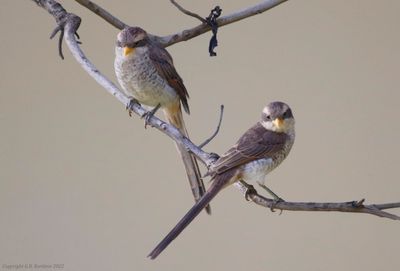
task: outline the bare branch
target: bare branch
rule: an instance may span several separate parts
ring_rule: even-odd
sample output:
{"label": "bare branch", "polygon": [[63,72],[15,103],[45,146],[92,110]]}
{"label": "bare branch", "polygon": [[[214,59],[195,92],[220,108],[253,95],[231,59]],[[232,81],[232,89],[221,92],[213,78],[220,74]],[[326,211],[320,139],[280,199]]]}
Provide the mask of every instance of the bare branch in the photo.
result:
{"label": "bare branch", "polygon": [[[225,25],[230,24],[235,22],[255,15],[260,14],[266,11],[287,1],[288,0],[264,0],[258,4],[219,18],[217,21],[218,26],[221,27]],[[162,45],[166,47],[174,44],[179,42],[186,41],[207,32],[211,30],[210,26],[204,23],[193,28],[184,30],[174,34],[162,37],[158,37],[157,39]]]}
{"label": "bare branch", "polygon": [[[160,43],[162,46],[167,47],[176,43],[189,40],[211,30],[211,28],[207,21],[199,15],[185,9],[174,0],[170,0],[179,10],[188,15],[196,18],[202,21],[203,23],[193,28],[188,29],[166,36],[161,37],[155,35],[149,34],[152,39]],[[264,0],[258,4],[219,18],[217,21],[218,28],[235,22],[264,12],[287,1],[288,0]],[[86,0],[74,0],[76,1],[96,14],[120,30],[128,26],[129,26],[92,1]],[[31,0],[36,2],[40,2],[40,0]]]}
{"label": "bare branch", "polygon": [[[56,20],[58,27],[64,29],[64,36],[66,43],[72,54],[85,71],[91,76],[108,92],[115,96],[125,107],[131,100],[97,69],[84,54],[79,45],[75,36],[81,20],[78,16],[68,12],[57,2],[53,0],[31,0],[48,11]],[[396,203],[376,204],[364,205],[363,200],[357,201],[338,203],[295,202],[275,202],[274,200],[266,198],[256,193],[247,194],[249,188],[239,182],[234,185],[245,194],[255,203],[263,207],[294,211],[332,211],[343,212],[364,213],[400,221],[400,217],[383,211],[382,210],[393,208],[400,208],[400,202]],[[174,140],[182,144],[195,155],[208,167],[217,159],[218,155],[205,152],[185,137],[173,126],[153,116],[148,119],[148,123]],[[144,116],[147,111],[142,108],[139,104],[133,104],[130,109],[140,116]]]}
{"label": "bare branch", "polygon": [[128,25],[123,22],[119,19],[114,16],[110,13],[97,4],[91,1],[87,0],[74,0],[83,6],[87,8],[102,18],[115,27],[121,30],[128,26]]}
{"label": "bare branch", "polygon": [[170,0],[170,2],[182,12],[187,15],[198,19],[203,23],[207,23],[207,21],[199,15],[190,11],[189,11],[185,9],[175,1],[174,0]]}
{"label": "bare branch", "polygon": [[218,124],[216,129],[212,136],[207,139],[202,143],[199,146],[199,148],[203,148],[205,146],[215,138],[215,137],[218,133],[219,132],[223,117],[224,105],[221,105],[220,108],[220,116]]}
{"label": "bare branch", "polygon": [[267,198],[256,193],[248,194],[248,186],[240,182],[236,182],[234,185],[246,196],[252,200],[255,204],[272,209],[270,210],[276,209],[292,211],[332,211],[341,212],[362,213],[369,214],[377,216],[394,220],[400,220],[399,216],[386,212],[381,210],[392,208],[400,208],[400,202],[395,203],[363,205],[364,199],[356,201],[333,203],[323,202],[325,203],[309,202],[293,202],[281,201],[277,202],[272,199]]}

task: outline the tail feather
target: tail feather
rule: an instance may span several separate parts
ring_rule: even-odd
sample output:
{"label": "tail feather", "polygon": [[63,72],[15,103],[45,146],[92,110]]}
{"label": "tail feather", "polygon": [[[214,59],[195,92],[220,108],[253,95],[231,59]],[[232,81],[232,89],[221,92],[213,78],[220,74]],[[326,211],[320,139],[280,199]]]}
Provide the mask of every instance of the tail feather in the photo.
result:
{"label": "tail feather", "polygon": [[223,180],[214,180],[213,183],[209,189],[201,198],[187,213],[178,223],[167,235],[155,248],[148,256],[149,258],[154,259],[183,231],[194,219],[209,203],[218,193],[224,186],[226,182]]}
{"label": "tail feather", "polygon": [[[182,145],[176,142],[176,146],[180,154],[183,161],[188,178],[194,198],[196,202],[204,195],[206,190],[204,185],[199,167],[196,159],[194,155],[188,152],[186,148]],[[182,134],[188,137],[188,133],[185,126],[180,105],[173,108],[166,108],[164,111],[166,118],[169,123],[173,125],[180,130]],[[210,206],[206,206],[206,212],[211,215],[211,210]]]}

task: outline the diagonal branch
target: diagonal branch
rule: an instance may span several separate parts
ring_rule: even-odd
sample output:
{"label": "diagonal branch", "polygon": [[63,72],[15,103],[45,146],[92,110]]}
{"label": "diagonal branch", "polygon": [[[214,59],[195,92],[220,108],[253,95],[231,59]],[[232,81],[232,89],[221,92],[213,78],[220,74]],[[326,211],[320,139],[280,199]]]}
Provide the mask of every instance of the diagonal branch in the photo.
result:
{"label": "diagonal branch", "polygon": [[[84,54],[77,41],[75,35],[80,24],[81,20],[78,16],[67,12],[59,3],[54,0],[32,0],[51,14],[55,18],[59,28],[64,30],[64,36],[66,43],[72,54],[77,61],[82,67],[91,76],[108,92],[114,96],[125,106],[131,100],[97,69]],[[338,203],[295,202],[275,202],[274,200],[266,198],[256,193],[248,193],[248,187],[239,182],[234,185],[247,196],[251,198],[253,202],[263,207],[294,211],[332,211],[343,212],[364,213],[395,220],[400,220],[400,217],[383,211],[382,210],[393,208],[400,208],[400,202],[396,203],[377,204],[363,205],[364,200],[358,201]],[[168,124],[153,116],[149,118],[148,123],[177,142],[184,145],[190,151],[200,159],[206,166],[210,166],[214,162],[218,156],[215,154],[205,152],[185,137],[173,126]],[[142,108],[139,104],[134,104],[130,109],[140,116],[144,116],[147,111]]]}

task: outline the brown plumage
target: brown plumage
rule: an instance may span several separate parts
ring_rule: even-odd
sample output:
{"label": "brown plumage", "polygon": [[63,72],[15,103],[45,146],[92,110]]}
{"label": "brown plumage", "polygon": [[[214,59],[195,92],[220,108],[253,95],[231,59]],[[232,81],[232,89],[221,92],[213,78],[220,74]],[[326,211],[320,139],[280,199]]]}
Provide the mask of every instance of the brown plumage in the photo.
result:
{"label": "brown plumage", "polygon": [[266,157],[273,157],[277,151],[281,151],[288,139],[288,135],[283,133],[278,133],[267,130],[259,123],[257,123],[247,131],[231,149],[230,149],[214,163],[207,174],[213,176],[216,174],[220,174],[235,167],[248,163],[248,162]]}
{"label": "brown plumage", "polygon": [[173,64],[173,60],[169,53],[163,48],[155,43],[151,43],[149,47],[149,57],[157,71],[159,75],[165,79],[171,87],[175,90],[178,95],[183,106],[186,112],[186,113],[190,114],[189,106],[188,103],[187,98],[190,98],[186,88],[183,83],[182,79],[177,72]]}
{"label": "brown plumage", "polygon": [[[117,77],[119,82],[126,94],[134,98],[143,105],[155,107],[160,105],[168,122],[178,128],[184,136],[189,137],[184,121],[181,108],[183,106],[184,110],[189,113],[188,99],[189,95],[182,79],[175,69],[171,55],[162,47],[152,41],[144,30],[138,27],[128,27],[118,34],[116,46],[116,56],[114,64]],[[193,195],[197,202],[205,192],[205,187],[201,175],[198,164],[194,155],[188,152],[184,146],[176,144],[179,153],[184,164]],[[205,209],[208,213],[212,212],[209,206]]]}
{"label": "brown plumage", "polygon": [[243,134],[235,145],[231,148],[212,165],[208,174],[212,176],[212,184],[203,196],[187,213],[147,257],[154,259],[186,228],[209,202],[226,186],[240,180],[263,183],[266,175],[283,161],[289,153],[294,141],[295,136],[294,125],[294,119],[290,109],[285,103],[279,102],[274,102],[269,104],[264,108],[261,120]]}

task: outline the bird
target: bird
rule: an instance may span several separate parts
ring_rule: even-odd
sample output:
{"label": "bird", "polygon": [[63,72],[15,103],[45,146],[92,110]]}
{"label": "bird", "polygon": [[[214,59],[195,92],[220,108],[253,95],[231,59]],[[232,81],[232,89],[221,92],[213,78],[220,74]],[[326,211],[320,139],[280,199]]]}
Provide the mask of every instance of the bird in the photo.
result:
{"label": "bird", "polygon": [[[177,72],[174,66],[172,57],[165,48],[155,41],[150,38],[146,31],[139,27],[127,27],[118,33],[115,51],[115,57],[114,66],[117,79],[123,90],[131,99],[131,103],[126,106],[128,110],[134,101],[149,107],[154,107],[154,109],[148,112],[145,120],[146,126],[147,122],[146,119],[153,115],[160,107],[163,111],[167,122],[175,126],[184,136],[189,137],[184,121],[182,113],[182,106],[186,113],[190,114],[188,102],[189,95],[182,79]],[[195,156],[191,153],[180,143],[175,143],[183,162],[195,201],[198,201],[206,191],[200,170]],[[211,209],[209,205],[206,208],[207,213],[211,214]]]}
{"label": "bird", "polygon": [[293,145],[295,138],[295,119],[289,106],[282,102],[277,101],[267,104],[263,109],[260,121],[246,131],[239,139],[236,144],[211,165],[206,175],[211,176],[212,183],[205,194],[201,198],[186,214],[177,224],[155,248],[147,257],[154,259],[186,228],[201,211],[221,190],[229,185],[239,181],[243,182],[254,181],[264,186],[265,178],[267,174],[278,166],[288,155]]}

